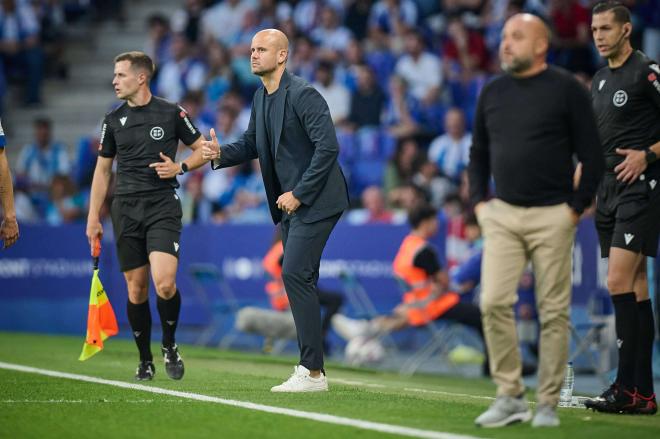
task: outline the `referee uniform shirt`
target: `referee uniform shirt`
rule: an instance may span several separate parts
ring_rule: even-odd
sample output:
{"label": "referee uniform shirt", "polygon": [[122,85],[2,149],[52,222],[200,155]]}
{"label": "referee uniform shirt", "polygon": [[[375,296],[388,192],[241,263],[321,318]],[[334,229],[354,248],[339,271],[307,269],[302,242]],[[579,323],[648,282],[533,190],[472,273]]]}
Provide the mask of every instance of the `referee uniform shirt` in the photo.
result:
{"label": "referee uniform shirt", "polygon": [[201,134],[193,124],[183,108],[154,95],[147,105],[132,107],[125,103],[107,115],[103,121],[99,153],[101,157],[112,158],[117,157],[117,182],[111,213],[121,270],[126,271],[140,267],[148,263],[148,255],[153,251],[161,251],[178,257],[182,213],[180,201],[174,190],[179,186],[176,178],[162,179],[148,164],[161,161],[160,152],[175,161],[179,140],[188,145],[195,142]]}
{"label": "referee uniform shirt", "polygon": [[660,224],[660,160],[650,164],[637,180],[630,184],[618,181],[614,169],[625,157],[616,153],[616,148],[644,150],[660,140],[660,67],[640,51],[634,51],[620,68],[605,67],[598,71],[592,81],[592,100],[605,155],[606,173],[600,185],[597,198],[596,225],[599,236],[602,257],[607,257],[612,246],[655,257],[657,252]]}

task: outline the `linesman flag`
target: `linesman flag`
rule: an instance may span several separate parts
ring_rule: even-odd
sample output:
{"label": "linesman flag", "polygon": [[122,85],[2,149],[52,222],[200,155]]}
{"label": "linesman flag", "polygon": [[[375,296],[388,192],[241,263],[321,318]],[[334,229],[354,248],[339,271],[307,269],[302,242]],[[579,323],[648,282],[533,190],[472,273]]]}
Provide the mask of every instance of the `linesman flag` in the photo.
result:
{"label": "linesman flag", "polygon": [[86,338],[79,360],[83,362],[103,349],[103,342],[109,337],[118,334],[118,327],[115,315],[105,291],[98,276],[99,270],[98,266],[100,251],[100,240],[96,239],[93,244],[93,249],[92,253],[94,265],[93,275],[90,292]]}

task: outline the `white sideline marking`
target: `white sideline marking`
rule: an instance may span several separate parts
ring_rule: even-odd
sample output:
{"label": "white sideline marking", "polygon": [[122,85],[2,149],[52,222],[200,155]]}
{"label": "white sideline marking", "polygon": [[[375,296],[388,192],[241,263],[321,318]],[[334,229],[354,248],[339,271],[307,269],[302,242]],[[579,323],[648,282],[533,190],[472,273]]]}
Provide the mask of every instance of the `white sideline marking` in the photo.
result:
{"label": "white sideline marking", "polygon": [[[138,404],[153,403],[156,401],[151,399],[133,400],[109,400],[105,399],[93,400],[68,400],[60,399],[38,400],[10,400],[0,400],[0,404],[75,404],[86,403],[84,404],[93,403],[110,403],[133,404]],[[188,403],[193,401],[171,400],[164,400],[158,402],[180,403]]]}
{"label": "white sideline marking", "polygon": [[333,415],[296,410],[242,401],[233,400],[187,392],[178,391],[143,385],[82,375],[49,370],[8,363],[0,362],[0,369],[11,370],[59,378],[63,378],[92,383],[108,385],[127,389],[136,390],[225,405],[269,413],[283,415],[332,424],[340,425],[381,432],[419,438],[440,439],[477,439],[476,437],[407,427],[362,420],[343,417]]}

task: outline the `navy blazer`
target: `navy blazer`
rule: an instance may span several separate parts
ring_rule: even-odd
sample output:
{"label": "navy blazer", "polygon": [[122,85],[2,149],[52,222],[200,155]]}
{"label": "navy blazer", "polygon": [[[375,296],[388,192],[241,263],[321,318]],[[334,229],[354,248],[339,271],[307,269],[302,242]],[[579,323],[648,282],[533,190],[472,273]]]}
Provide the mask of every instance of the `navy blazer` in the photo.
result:
{"label": "navy blazer", "polygon": [[[221,146],[221,157],[212,162],[212,169],[230,167],[257,158],[259,159],[270,211],[275,224],[281,221],[283,213],[276,205],[276,200],[282,193],[290,191],[302,204],[295,213],[304,223],[312,223],[336,215],[347,208],[349,203],[346,181],[337,160],[339,149],[334,126],[326,102],[316,89],[303,79],[289,73],[285,70],[281,79],[279,90],[272,107],[272,114],[264,115],[264,86],[260,87],[254,94],[248,128],[238,141]],[[275,118],[274,153],[271,149],[266,132],[265,117]],[[295,181],[294,187],[281,187],[281,182]]]}

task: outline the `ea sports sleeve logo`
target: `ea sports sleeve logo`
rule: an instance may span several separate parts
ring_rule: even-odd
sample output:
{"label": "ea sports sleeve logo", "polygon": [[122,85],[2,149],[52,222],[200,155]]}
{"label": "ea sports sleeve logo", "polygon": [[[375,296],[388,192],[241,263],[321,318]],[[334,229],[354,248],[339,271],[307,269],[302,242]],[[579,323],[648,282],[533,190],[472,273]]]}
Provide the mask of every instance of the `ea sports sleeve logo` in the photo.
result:
{"label": "ea sports sleeve logo", "polygon": [[164,131],[161,127],[158,126],[154,127],[150,130],[150,137],[155,140],[161,140],[164,136]]}
{"label": "ea sports sleeve logo", "polygon": [[628,99],[628,97],[627,93],[623,90],[617,90],[613,96],[613,104],[617,107],[621,107],[625,105]]}

